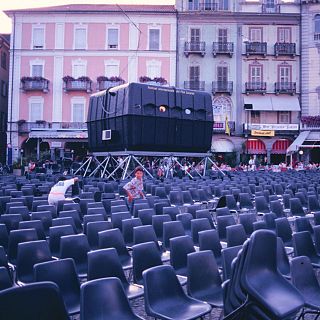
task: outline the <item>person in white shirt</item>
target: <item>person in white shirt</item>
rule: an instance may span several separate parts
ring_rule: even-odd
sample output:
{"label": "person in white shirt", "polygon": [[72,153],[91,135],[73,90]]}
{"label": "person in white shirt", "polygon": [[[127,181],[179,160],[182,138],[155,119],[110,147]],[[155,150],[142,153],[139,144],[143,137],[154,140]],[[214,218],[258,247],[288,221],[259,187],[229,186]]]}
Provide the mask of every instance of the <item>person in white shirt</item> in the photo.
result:
{"label": "person in white shirt", "polygon": [[57,205],[59,200],[72,200],[74,199],[69,199],[65,197],[66,193],[71,186],[75,184],[78,180],[78,177],[66,180],[65,177],[61,177],[58,182],[51,189],[48,198],[48,203],[51,205]]}

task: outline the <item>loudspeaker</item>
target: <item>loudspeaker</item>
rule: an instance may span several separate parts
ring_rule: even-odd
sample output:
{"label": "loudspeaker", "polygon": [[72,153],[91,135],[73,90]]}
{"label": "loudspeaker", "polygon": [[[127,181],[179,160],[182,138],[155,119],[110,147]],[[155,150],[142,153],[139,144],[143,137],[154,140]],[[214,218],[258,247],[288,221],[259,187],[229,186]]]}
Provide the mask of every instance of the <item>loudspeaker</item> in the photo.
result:
{"label": "loudspeaker", "polygon": [[244,104],[244,109],[247,110],[252,110],[253,108],[253,104]]}

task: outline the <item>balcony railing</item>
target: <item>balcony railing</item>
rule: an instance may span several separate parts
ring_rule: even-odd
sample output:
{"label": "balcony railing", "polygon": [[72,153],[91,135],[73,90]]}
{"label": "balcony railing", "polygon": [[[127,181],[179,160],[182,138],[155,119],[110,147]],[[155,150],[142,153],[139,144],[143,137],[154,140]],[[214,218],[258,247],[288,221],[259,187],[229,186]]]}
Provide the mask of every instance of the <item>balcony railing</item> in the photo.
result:
{"label": "balcony railing", "polygon": [[205,89],[205,81],[185,81],[184,84],[184,89],[196,90],[200,91],[204,91]]}
{"label": "balcony railing", "polygon": [[64,81],[64,90],[65,92],[72,91],[85,91],[89,93],[92,92],[92,81],[90,80],[81,80],[75,79],[77,80],[68,80]]}
{"label": "balcony railing", "polygon": [[308,130],[320,130],[320,116],[305,116],[301,117],[301,129]]}
{"label": "balcony railing", "polygon": [[230,95],[232,95],[233,91],[233,82],[231,81],[216,81],[212,82],[212,91],[213,95],[214,95],[218,93],[226,93]]}
{"label": "balcony railing", "polygon": [[[226,126],[226,122],[224,121],[219,122],[215,121],[214,120],[213,128],[213,132],[225,132]],[[229,129],[230,127],[230,132],[234,132],[235,130],[235,122],[233,121],[228,121]]]}
{"label": "balcony railing", "polygon": [[262,13],[280,13],[280,9],[282,7],[278,4],[279,5],[274,5],[262,4]]}
{"label": "balcony railing", "polygon": [[208,1],[201,2],[199,5],[200,12],[201,11],[218,11],[218,3],[217,3],[213,1],[207,0]]}
{"label": "balcony railing", "polygon": [[206,43],[202,41],[198,42],[185,42],[185,45],[184,52],[187,57],[192,53],[193,54],[200,54],[203,56],[205,55],[206,45]]}
{"label": "balcony railing", "polygon": [[99,90],[99,91],[108,89],[112,87],[118,86],[124,84],[125,82],[124,80],[116,81],[102,80],[98,80],[97,85],[97,90]]}
{"label": "balcony railing", "polygon": [[234,50],[234,43],[230,42],[213,42],[213,53],[214,57],[218,54],[229,54],[231,58],[232,57]]}
{"label": "balcony railing", "polygon": [[314,33],[314,40],[316,41],[320,41],[320,33]]}
{"label": "balcony railing", "polygon": [[246,94],[253,93],[260,93],[265,94],[266,92],[266,82],[246,82],[245,85],[245,90]]}
{"label": "balcony railing", "polygon": [[74,122],[52,122],[54,123],[43,121],[39,121],[37,122],[29,122],[17,123],[18,125],[18,132],[21,133],[28,133],[33,130],[64,130],[72,130],[87,129],[87,127],[86,123]]}
{"label": "balcony railing", "polygon": [[276,82],[275,85],[275,93],[278,94],[289,94],[294,95],[296,92],[296,82]]}
{"label": "balcony railing", "polygon": [[228,11],[229,9],[229,3],[226,1],[220,2],[216,0],[203,0],[205,1],[200,1],[200,3],[197,1],[189,1],[188,7],[188,11],[209,11],[213,12],[218,11]]}
{"label": "balcony railing", "polygon": [[246,54],[247,56],[252,55],[261,55],[266,56],[267,52],[267,43],[265,42],[250,42],[246,43]]}
{"label": "balcony railing", "polygon": [[31,79],[33,78],[28,79],[22,78],[21,81],[21,88],[24,92],[33,91],[41,91],[45,93],[47,93],[49,90],[49,80],[42,78],[44,79]]}
{"label": "balcony railing", "polygon": [[274,47],[275,56],[284,55],[290,55],[295,56],[296,54],[296,44],[294,43],[276,43]]}

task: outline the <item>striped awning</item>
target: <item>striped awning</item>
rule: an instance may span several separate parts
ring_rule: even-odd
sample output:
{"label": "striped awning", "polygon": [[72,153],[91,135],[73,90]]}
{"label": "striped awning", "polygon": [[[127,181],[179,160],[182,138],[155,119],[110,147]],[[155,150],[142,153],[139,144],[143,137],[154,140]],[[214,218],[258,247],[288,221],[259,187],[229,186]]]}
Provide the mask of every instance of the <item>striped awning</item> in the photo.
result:
{"label": "striped awning", "polygon": [[276,140],[273,144],[271,153],[274,154],[286,154],[286,152],[291,143],[292,142],[287,139],[278,139],[280,140]]}
{"label": "striped awning", "polygon": [[248,139],[245,144],[246,146],[246,153],[251,154],[266,154],[266,147],[264,143],[264,142],[259,139]]}

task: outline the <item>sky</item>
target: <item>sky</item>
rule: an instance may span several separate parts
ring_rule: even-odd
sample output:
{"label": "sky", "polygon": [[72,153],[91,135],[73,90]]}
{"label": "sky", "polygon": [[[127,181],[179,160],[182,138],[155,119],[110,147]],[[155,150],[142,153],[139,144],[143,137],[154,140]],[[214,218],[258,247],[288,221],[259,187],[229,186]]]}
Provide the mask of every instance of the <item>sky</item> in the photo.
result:
{"label": "sky", "polygon": [[5,10],[26,8],[39,7],[54,6],[58,5],[73,4],[75,3],[80,4],[105,4],[109,3],[126,4],[159,4],[160,1],[162,5],[163,4],[174,4],[174,0],[161,0],[163,1],[155,0],[22,0],[24,1],[18,0],[0,0],[0,33],[11,33],[11,19],[6,16],[3,12]]}

